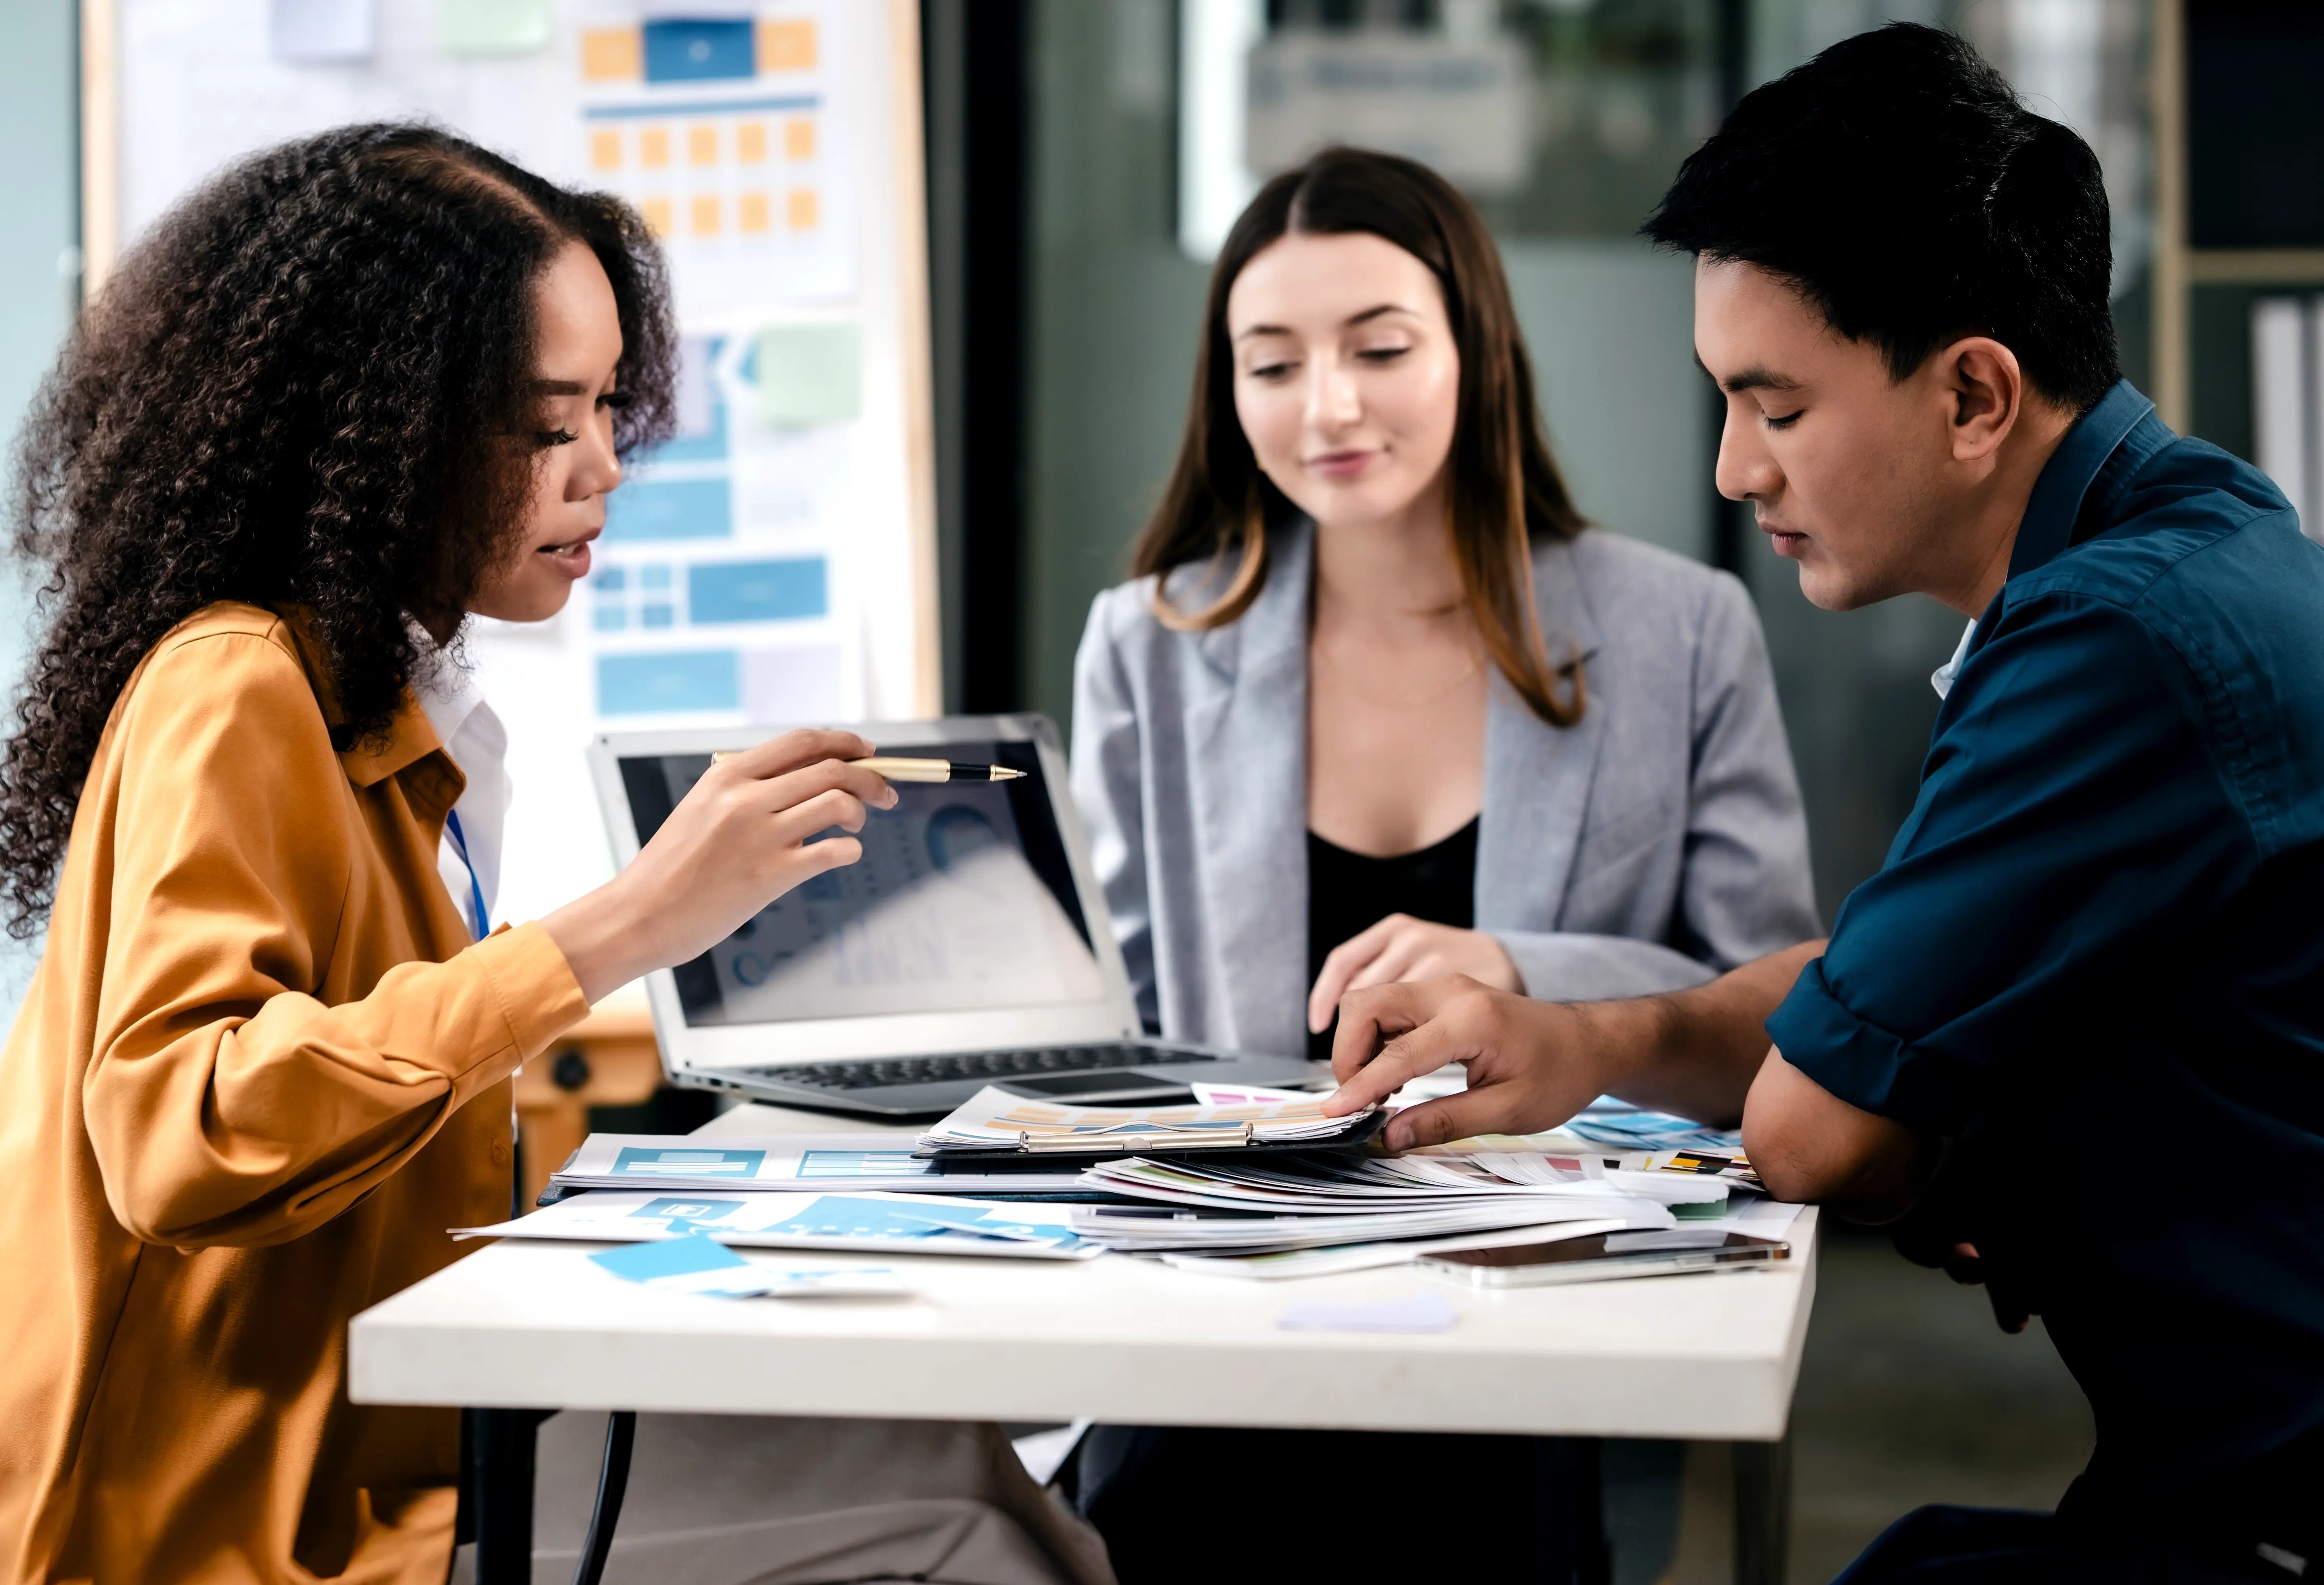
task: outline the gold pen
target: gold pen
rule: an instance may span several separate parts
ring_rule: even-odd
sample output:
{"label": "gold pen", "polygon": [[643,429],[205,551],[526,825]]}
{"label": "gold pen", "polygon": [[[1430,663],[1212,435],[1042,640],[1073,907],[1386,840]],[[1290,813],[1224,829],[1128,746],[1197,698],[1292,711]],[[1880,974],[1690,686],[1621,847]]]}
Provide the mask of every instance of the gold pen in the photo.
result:
{"label": "gold pen", "polygon": [[[999,782],[1021,779],[1027,772],[1001,766],[919,758],[873,756],[847,762],[869,769],[890,782],[936,783],[961,781]],[[723,760],[742,751],[714,751],[714,762]]]}

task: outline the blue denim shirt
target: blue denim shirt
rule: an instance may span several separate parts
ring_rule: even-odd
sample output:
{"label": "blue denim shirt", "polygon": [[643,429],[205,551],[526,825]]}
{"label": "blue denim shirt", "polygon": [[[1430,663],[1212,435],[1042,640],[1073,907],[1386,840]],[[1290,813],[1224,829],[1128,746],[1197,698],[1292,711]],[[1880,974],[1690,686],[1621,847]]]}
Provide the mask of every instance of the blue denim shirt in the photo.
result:
{"label": "blue denim shirt", "polygon": [[2007,582],[1978,622],[1939,714],[1916,803],[1880,871],[1849,896],[1823,957],[1809,965],[1766,1028],[1787,1060],[1839,1098],[1923,1131],[1959,1138],[1978,1183],[1975,1235],[1991,1269],[2032,1299],[2096,1411],[2098,1451],[2061,1512],[2138,1531],[2186,1526],[2290,1546],[2294,1529],[2313,1534],[2324,1449],[2324,548],[2301,538],[2291,507],[2260,472],[2209,445],[2174,436],[2126,382],[2076,423],[2040,475],[2019,530]]}

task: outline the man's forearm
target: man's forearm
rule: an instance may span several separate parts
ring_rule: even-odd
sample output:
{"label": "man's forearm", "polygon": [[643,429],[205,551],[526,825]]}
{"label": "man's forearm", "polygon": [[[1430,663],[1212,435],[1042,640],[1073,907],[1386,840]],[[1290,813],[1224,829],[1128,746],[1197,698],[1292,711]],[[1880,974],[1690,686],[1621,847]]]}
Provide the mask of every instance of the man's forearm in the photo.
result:
{"label": "man's forearm", "polygon": [[1750,1087],[1769,1046],[1763,1024],[1788,993],[1803,968],[1824,949],[1819,939],[1753,961],[1703,986],[1655,996],[1573,1007],[1593,1034],[1591,1044],[1609,1055],[1608,1092],[1637,1104],[1724,1127],[1738,1125]]}

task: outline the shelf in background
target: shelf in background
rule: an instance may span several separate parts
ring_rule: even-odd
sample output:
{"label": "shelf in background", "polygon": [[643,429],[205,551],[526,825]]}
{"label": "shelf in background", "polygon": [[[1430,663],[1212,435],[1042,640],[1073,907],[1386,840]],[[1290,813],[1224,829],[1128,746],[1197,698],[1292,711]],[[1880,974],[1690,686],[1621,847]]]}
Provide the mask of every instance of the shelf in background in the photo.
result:
{"label": "shelf in background", "polygon": [[2324,284],[2324,249],[2191,249],[2185,253],[2187,280],[2190,284]]}

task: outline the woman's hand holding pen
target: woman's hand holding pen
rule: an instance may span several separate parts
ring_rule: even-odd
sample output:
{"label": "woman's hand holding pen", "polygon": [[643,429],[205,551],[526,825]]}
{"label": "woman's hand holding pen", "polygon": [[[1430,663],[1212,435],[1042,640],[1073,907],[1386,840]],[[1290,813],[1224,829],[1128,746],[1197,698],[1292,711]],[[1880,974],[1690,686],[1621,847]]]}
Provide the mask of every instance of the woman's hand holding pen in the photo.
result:
{"label": "woman's hand holding pen", "polygon": [[898,796],[877,773],[844,761],[871,756],[873,745],[852,733],[801,729],[715,761],[630,865],[611,882],[549,916],[542,923],[563,952],[586,999],[592,1002],[641,974],[697,956],[776,898],[812,878],[860,859],[862,844],[851,834],[811,840],[825,831],[859,832],[870,808],[892,808]]}
{"label": "woman's hand holding pen", "polygon": [[1401,913],[1390,915],[1333,949],[1323,963],[1311,992],[1308,1012],[1309,1028],[1318,1033],[1329,1027],[1343,996],[1351,991],[1403,981],[1430,980],[1454,974],[1464,975],[1490,989],[1522,993],[1526,988],[1522,976],[1502,944],[1488,933],[1431,923]]}

